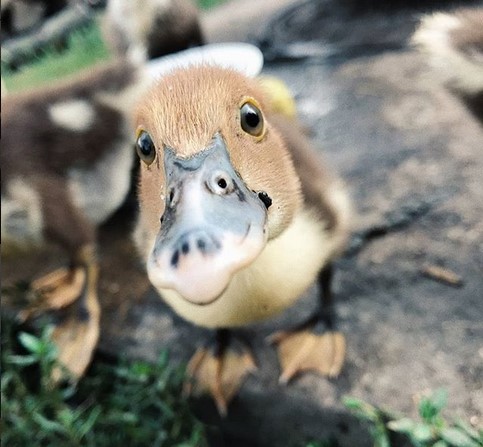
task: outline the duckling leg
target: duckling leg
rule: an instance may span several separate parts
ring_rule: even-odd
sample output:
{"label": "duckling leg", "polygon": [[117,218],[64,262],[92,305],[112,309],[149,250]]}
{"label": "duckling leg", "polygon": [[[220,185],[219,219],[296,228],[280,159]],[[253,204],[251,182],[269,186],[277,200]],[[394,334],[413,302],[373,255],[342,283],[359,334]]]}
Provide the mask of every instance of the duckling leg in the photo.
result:
{"label": "duckling leg", "polygon": [[[56,322],[52,338],[58,349],[58,361],[77,378],[83,374],[90,361],[99,336],[100,308],[97,296],[98,264],[95,251],[95,228],[82,211],[72,201],[66,179],[54,176],[42,176],[35,179],[36,189],[41,197],[44,231],[46,237],[64,248],[69,255],[71,267],[57,270],[51,274],[32,282],[32,289],[40,294],[39,304],[27,309],[19,317],[28,318],[42,311],[54,310],[59,318]],[[61,369],[54,371],[54,379],[60,379]]]}
{"label": "duckling leg", "polygon": [[213,398],[220,415],[226,416],[228,404],[237,393],[242,385],[247,375],[256,370],[256,365],[253,357],[248,347],[242,341],[234,340],[230,331],[226,329],[216,330],[215,338],[208,345],[198,349],[188,364],[187,371],[192,380],[184,385],[186,394],[208,392]]}
{"label": "duckling leg", "polygon": [[310,370],[316,371],[325,376],[335,377],[340,373],[345,357],[345,336],[340,332],[335,330],[335,321],[333,309],[333,299],[331,291],[332,269],[330,265],[322,270],[319,276],[319,281],[321,292],[321,301],[318,313],[294,330],[277,332],[268,338],[270,342],[278,345],[279,356],[282,368],[282,373],[280,377],[280,383],[286,384],[292,378],[299,373]]}
{"label": "duckling leg", "polygon": [[[80,249],[77,257],[80,268],[84,273],[84,280],[81,294],[68,311],[67,315],[60,319],[53,332],[52,339],[58,349],[58,360],[76,379],[81,377],[89,364],[98,341],[100,324],[100,307],[97,295],[98,267],[94,245],[86,245]],[[54,380],[59,380],[62,376],[61,369],[56,369],[53,374]]]}

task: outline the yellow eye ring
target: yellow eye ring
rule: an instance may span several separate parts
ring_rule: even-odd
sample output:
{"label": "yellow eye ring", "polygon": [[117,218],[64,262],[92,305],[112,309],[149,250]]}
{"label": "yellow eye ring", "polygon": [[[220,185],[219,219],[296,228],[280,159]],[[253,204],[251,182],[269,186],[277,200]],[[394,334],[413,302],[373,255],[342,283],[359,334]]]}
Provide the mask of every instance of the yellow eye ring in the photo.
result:
{"label": "yellow eye ring", "polygon": [[147,166],[151,165],[155,158],[156,154],[156,149],[151,137],[148,132],[140,128],[137,133],[136,146],[136,152],[139,157]]}
{"label": "yellow eye ring", "polygon": [[246,99],[242,104],[240,108],[240,124],[243,130],[247,133],[255,137],[260,137],[264,134],[265,126],[263,115],[257,104],[252,99]]}

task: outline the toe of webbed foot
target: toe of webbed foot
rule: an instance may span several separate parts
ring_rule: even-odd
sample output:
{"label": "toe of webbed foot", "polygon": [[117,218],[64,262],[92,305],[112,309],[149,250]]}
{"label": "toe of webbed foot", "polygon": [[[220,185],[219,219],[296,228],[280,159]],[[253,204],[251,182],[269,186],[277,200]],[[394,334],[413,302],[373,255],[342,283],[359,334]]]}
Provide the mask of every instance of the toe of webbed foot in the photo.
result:
{"label": "toe of webbed foot", "polygon": [[313,371],[328,377],[334,377],[338,376],[341,370],[345,359],[346,343],[344,335],[341,332],[332,330],[322,331],[317,330],[314,326],[291,331],[281,331],[274,334],[268,338],[270,342],[277,345],[278,353],[282,371],[281,375],[279,379],[280,383],[285,384],[297,375],[309,371]]}
{"label": "toe of webbed foot", "polygon": [[53,379],[58,380],[63,378],[63,371],[67,370],[70,374],[66,378],[76,380],[82,376],[90,362],[99,338],[100,326],[100,308],[97,292],[99,267],[95,251],[95,244],[85,244],[73,253],[70,266],[66,268],[60,268],[49,274],[35,280],[29,286],[36,298],[33,303],[19,314],[19,320],[26,320],[44,313],[48,313],[55,318],[54,327],[51,338],[58,351],[57,357],[60,367],[55,369],[53,373]]}
{"label": "toe of webbed foot", "polygon": [[83,376],[91,360],[99,339],[100,327],[100,311],[97,296],[91,296],[88,301],[88,305],[84,307],[83,305],[75,306],[55,325],[52,335],[52,340],[57,349],[58,355],[58,362],[62,366],[53,370],[53,379],[57,381],[64,378],[62,367],[67,370],[70,379],[76,380]]}
{"label": "toe of webbed foot", "polygon": [[54,319],[51,339],[57,350],[57,359],[60,366],[53,370],[52,377],[55,381],[65,378],[77,381],[83,375],[91,360],[99,338],[100,326],[100,307],[97,294],[97,267],[88,268],[81,266],[77,268],[61,268],[32,282],[30,288],[38,298],[28,307],[19,313],[18,318],[22,321],[47,313]]}
{"label": "toe of webbed foot", "polygon": [[67,307],[76,301],[82,294],[86,279],[86,272],[84,268],[79,267],[74,269],[66,268],[60,268],[31,282],[30,287],[30,291],[34,298],[31,304],[19,312],[18,317],[19,321],[25,321],[33,317],[46,312],[58,310]]}
{"label": "toe of webbed foot", "polygon": [[221,416],[226,416],[229,403],[238,393],[248,375],[254,372],[257,368],[254,358],[248,347],[241,343],[229,342],[221,342],[218,338],[214,345],[210,345],[199,348],[191,359],[188,365],[187,371],[189,378],[185,385],[185,393],[198,395],[204,393],[210,394],[214,401],[218,411]]}

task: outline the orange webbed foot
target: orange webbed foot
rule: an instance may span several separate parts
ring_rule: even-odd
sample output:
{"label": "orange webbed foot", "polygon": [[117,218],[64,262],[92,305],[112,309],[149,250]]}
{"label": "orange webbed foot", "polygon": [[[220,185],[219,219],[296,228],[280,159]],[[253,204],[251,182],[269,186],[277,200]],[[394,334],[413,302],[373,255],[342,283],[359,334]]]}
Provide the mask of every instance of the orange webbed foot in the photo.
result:
{"label": "orange webbed foot", "polygon": [[[61,365],[67,369],[72,379],[76,380],[83,376],[91,360],[99,338],[100,326],[100,308],[96,292],[91,290],[85,299],[85,303],[82,298],[79,303],[75,303],[72,310],[68,314],[60,323],[56,325],[52,334],[52,339],[58,350],[58,360]],[[62,370],[58,368],[53,371],[53,379],[57,381],[63,378]]]}
{"label": "orange webbed foot", "polygon": [[185,392],[188,394],[200,394],[206,392],[210,394],[214,400],[217,408],[220,415],[226,416],[228,404],[238,392],[248,375],[257,369],[253,356],[246,346],[240,344],[235,347],[227,345],[228,339],[217,337],[216,344],[214,347],[204,347],[198,349],[188,364],[187,372],[191,379],[185,386]]}
{"label": "orange webbed foot", "polygon": [[[19,314],[19,318],[24,320],[48,311],[56,311],[57,321],[54,325],[52,340],[58,350],[58,361],[71,375],[70,379],[76,380],[83,375],[89,364],[98,341],[100,329],[100,307],[97,294],[98,268],[94,246],[88,245],[81,247],[76,255],[76,267],[59,269],[47,275],[32,282],[31,288],[39,297],[37,301]],[[58,380],[62,378],[62,368],[56,368],[53,373],[53,379]]]}
{"label": "orange webbed foot", "polygon": [[81,294],[86,280],[86,272],[84,268],[79,267],[74,269],[64,268],[60,268],[50,273],[35,280],[30,284],[30,288],[35,298],[31,305],[19,312],[18,319],[23,321],[50,310],[58,310],[67,307],[76,301]]}
{"label": "orange webbed foot", "polygon": [[330,377],[334,377],[338,376],[342,368],[344,362],[346,346],[345,337],[341,332],[335,331],[326,331],[318,334],[314,326],[305,328],[299,330],[278,332],[269,337],[270,342],[277,345],[279,357],[282,369],[282,373],[279,379],[280,383],[285,384],[298,374],[308,371],[315,371],[322,375]]}

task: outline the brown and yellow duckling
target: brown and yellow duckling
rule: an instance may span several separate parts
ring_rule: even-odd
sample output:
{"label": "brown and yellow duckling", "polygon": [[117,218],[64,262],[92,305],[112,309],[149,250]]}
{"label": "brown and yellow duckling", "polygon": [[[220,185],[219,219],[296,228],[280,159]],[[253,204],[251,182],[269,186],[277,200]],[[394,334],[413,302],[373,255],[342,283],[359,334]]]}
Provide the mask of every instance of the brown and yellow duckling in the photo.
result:
{"label": "brown and yellow duckling", "polygon": [[321,162],[295,120],[274,112],[258,81],[226,69],[205,66],[177,70],[160,80],[141,101],[137,114],[137,149],[141,162],[139,193],[140,217],[136,235],[137,242],[146,260],[149,279],[164,299],[177,313],[190,322],[217,331],[215,351],[204,347],[197,352],[188,366],[198,386],[210,390],[222,415],[226,412],[227,403],[256,364],[247,348],[234,347],[229,336],[231,329],[269,318],[293,305],[308,287],[317,280],[321,286],[320,311],[304,325],[273,336],[272,340],[277,343],[283,371],[281,381],[286,382],[299,372],[312,369],[329,376],[336,376],[341,369],[345,352],[344,336],[334,328],[331,288],[331,262],[343,249],[348,236],[349,206],[342,184]]}

